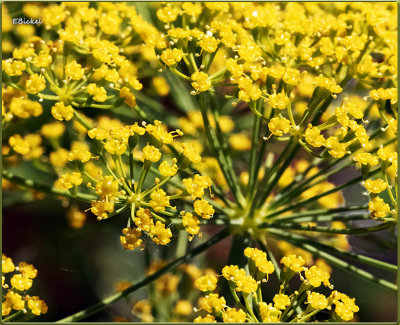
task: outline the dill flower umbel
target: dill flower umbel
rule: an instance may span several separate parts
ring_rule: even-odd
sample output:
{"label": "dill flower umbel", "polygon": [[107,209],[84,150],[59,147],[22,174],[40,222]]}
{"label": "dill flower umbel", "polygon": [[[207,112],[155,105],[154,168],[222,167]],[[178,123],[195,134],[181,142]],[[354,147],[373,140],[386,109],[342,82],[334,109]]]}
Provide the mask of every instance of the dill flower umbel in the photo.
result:
{"label": "dill flower umbel", "polygon": [[24,314],[30,314],[36,316],[47,313],[48,308],[45,302],[37,297],[28,295],[27,293],[31,288],[33,283],[33,279],[37,277],[38,272],[33,265],[23,262],[21,262],[16,266],[11,258],[3,254],[2,255],[2,287],[6,292],[2,304],[2,321],[13,319]]}
{"label": "dill flower umbel", "polygon": [[[156,245],[166,245],[171,241],[170,216],[177,216],[192,239],[194,235],[199,234],[199,219],[209,219],[213,217],[214,208],[206,199],[206,190],[213,186],[210,177],[195,174],[193,178],[182,179],[185,186],[176,189],[166,188],[181,169],[186,168],[201,158],[194,148],[181,144],[184,149],[181,153],[176,152],[176,156],[171,163],[165,154],[165,147],[172,144],[176,137],[182,135],[181,130],[169,131],[161,122],[156,120],[153,124],[143,124],[143,127],[136,124],[111,128],[105,127],[98,127],[90,129],[87,133],[97,147],[96,153],[92,154],[84,143],[74,143],[68,155],[68,159],[76,171],[62,174],[56,182],[56,186],[65,190],[69,190],[72,196],[76,196],[78,191],[86,187],[93,193],[90,211],[97,216],[98,221],[119,213],[127,208],[131,209],[131,214],[127,222],[127,227],[122,230],[121,243],[124,248],[130,250],[143,246],[143,236],[149,236]],[[171,203],[177,200],[187,199],[193,199],[192,212],[182,210],[178,211]],[[93,168],[92,158],[102,161],[102,166],[97,164],[97,175],[90,172],[89,167]],[[135,180],[133,172],[134,164],[143,166],[140,175]],[[139,143],[146,138],[148,142],[139,149]],[[149,182],[150,173],[156,176]],[[129,161],[129,178],[127,169]],[[141,158],[133,158],[139,154]]]}
{"label": "dill flower umbel", "polygon": [[[335,290],[328,297],[313,290],[323,283],[333,289],[329,282],[329,274],[317,266],[305,267],[303,257],[292,255],[283,257],[281,263],[285,265],[280,276],[280,288],[279,293],[275,294],[271,302],[263,301],[263,293],[262,289],[269,280],[268,275],[276,271],[275,267],[267,258],[267,254],[259,249],[247,247],[244,252],[249,262],[248,271],[235,265],[225,266],[222,270],[222,277],[228,281],[230,290],[237,308],[227,307],[225,298],[215,293],[217,281],[217,277],[205,276],[198,279],[195,284],[198,289],[207,294],[200,302],[200,307],[198,311],[202,313],[207,312],[206,316],[200,316],[194,319],[194,322],[202,322],[214,320],[220,321],[245,322],[299,322],[310,321],[319,311],[331,312],[333,316],[345,321],[349,321],[359,309],[352,298]],[[299,289],[289,295],[289,280],[298,272],[302,283]],[[305,309],[297,309],[304,303]]]}

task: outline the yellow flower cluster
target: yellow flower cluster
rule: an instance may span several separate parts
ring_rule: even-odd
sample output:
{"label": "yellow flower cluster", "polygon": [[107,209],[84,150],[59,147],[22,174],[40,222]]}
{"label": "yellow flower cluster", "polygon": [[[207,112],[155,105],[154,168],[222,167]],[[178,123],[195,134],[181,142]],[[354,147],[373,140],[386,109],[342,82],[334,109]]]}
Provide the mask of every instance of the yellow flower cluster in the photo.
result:
{"label": "yellow flower cluster", "polygon": [[[24,4],[23,9],[25,16],[41,18],[46,29],[45,33],[37,34],[33,26],[16,25],[17,31],[22,28],[29,29],[29,33],[20,34],[22,41],[17,47],[12,45],[12,40],[6,34],[3,46],[7,54],[2,63],[5,83],[16,90],[36,96],[40,101],[49,100],[65,106],[53,108],[52,113],[56,119],[71,119],[66,112],[57,114],[56,110],[62,110],[62,107],[74,109],[83,107],[112,108],[114,103],[124,102],[130,107],[136,107],[135,91],[141,90],[143,86],[139,79],[139,67],[153,66],[157,59],[152,46],[163,49],[166,43],[159,32],[139,15],[134,6],[123,3],[93,6],[88,3],[72,4],[66,2],[33,9],[30,4]],[[26,100],[14,103],[13,107],[19,111],[15,116],[30,114],[30,105],[26,95]],[[5,29],[5,33],[10,32],[14,26],[8,13],[7,8],[3,6],[3,25],[11,27]],[[162,58],[169,64],[173,61],[183,59],[178,50],[174,50]],[[154,88],[165,95],[165,79],[163,84],[158,83]],[[146,40],[147,46],[142,46],[140,39]],[[37,10],[43,13],[37,16]],[[3,107],[3,116],[7,115]]]}
{"label": "yellow flower cluster", "polygon": [[26,294],[28,290],[32,287],[33,279],[37,277],[38,272],[32,265],[24,262],[20,262],[17,267],[9,256],[2,254],[2,288],[7,290],[7,292],[4,296],[2,304],[2,321],[7,319],[9,317],[13,317],[16,313],[21,311],[25,314],[29,312],[35,315],[39,315],[47,313],[48,308],[44,301],[39,299],[39,297]]}
{"label": "yellow flower cluster", "polygon": [[[175,188],[176,183],[172,183],[171,178],[179,178],[179,171],[189,167],[201,161],[201,157],[193,146],[184,142],[179,144],[180,151],[174,152],[175,157],[171,159],[169,153],[176,137],[182,135],[181,130],[168,131],[165,125],[157,120],[152,124],[116,125],[102,119],[98,120],[98,127],[90,129],[87,133],[96,149],[93,154],[86,142],[72,142],[70,152],[59,151],[54,152],[54,159],[60,163],[60,155],[64,155],[64,163],[60,164],[62,173],[56,182],[54,187],[69,191],[72,196],[76,196],[78,192],[83,192],[85,187],[94,192],[96,199],[92,200],[90,211],[100,220],[107,218],[122,211],[127,207],[131,209],[131,218],[129,218],[127,227],[123,229],[123,236],[120,237],[122,246],[130,251],[143,245],[142,235],[149,236],[157,245],[167,245],[172,239],[171,216],[181,219],[181,223],[189,235],[190,241],[200,231],[199,218],[210,219],[214,213],[214,208],[207,200],[205,190],[210,189],[212,185],[211,177],[196,174],[191,178],[183,178],[181,187]],[[182,210],[177,212],[175,207],[171,205],[170,200],[190,199],[194,200],[192,212]],[[142,170],[138,178],[134,178],[133,171],[134,165],[142,166]],[[64,173],[68,160],[75,169],[70,172]],[[148,179],[149,174],[155,174],[152,185]],[[144,140],[145,145],[139,151],[138,147]],[[162,189],[164,184],[173,186]],[[173,195],[168,194],[167,190],[174,191]],[[11,143],[12,148],[16,147],[15,143]],[[100,160],[101,164],[92,160]],[[129,225],[133,222],[134,226]]]}
{"label": "yellow flower cluster", "polygon": [[[206,275],[196,280],[195,285],[198,289],[206,293],[205,297],[200,300],[200,309],[208,314],[195,318],[194,322],[215,322],[219,321],[239,323],[250,322],[297,322],[308,321],[314,315],[321,311],[331,311],[335,304],[335,315],[345,321],[352,320],[354,315],[358,310],[355,300],[335,290],[329,297],[315,291],[322,283],[332,289],[329,280],[329,274],[315,265],[308,268],[304,266],[305,262],[302,257],[294,255],[284,256],[280,262],[285,266],[281,274],[281,283],[279,293],[275,294],[271,303],[263,302],[261,286],[268,281],[268,274],[272,274],[275,270],[274,265],[267,260],[266,253],[256,248],[247,247],[244,252],[245,256],[249,258],[248,270],[240,268],[236,265],[225,266],[222,270],[222,275],[229,283],[230,290],[238,308],[232,308],[227,306],[225,298],[218,295],[216,292],[218,277]],[[286,294],[289,282],[295,273],[299,273],[302,281],[300,288],[290,295]],[[296,308],[297,304],[302,302],[301,297],[307,297],[307,307],[302,313],[297,313]],[[238,292],[242,294],[242,299],[238,296]],[[300,273],[304,271],[304,276]]]}

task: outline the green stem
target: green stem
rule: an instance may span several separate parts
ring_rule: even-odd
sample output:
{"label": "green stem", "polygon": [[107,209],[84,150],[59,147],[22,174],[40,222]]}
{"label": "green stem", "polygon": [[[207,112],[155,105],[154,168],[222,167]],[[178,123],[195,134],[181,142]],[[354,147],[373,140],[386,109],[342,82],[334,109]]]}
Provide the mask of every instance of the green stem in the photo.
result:
{"label": "green stem", "polygon": [[297,320],[297,318],[295,318],[290,322],[303,322],[311,317],[321,311],[320,309],[317,309],[313,311],[306,315],[301,318],[302,319]]}
{"label": "green stem", "polygon": [[193,70],[197,72],[198,70],[197,63],[196,65],[195,59],[193,53],[190,53],[189,55],[189,59],[192,66]]}
{"label": "green stem", "polygon": [[294,119],[293,114],[291,107],[291,103],[289,100],[289,104],[287,109],[288,111],[288,115],[291,123],[293,127],[296,127],[296,124]]}
{"label": "green stem", "polygon": [[151,162],[146,160],[145,160],[143,165],[139,180],[138,185],[135,191],[136,194],[140,193],[143,183],[148,173],[149,169],[151,165]]}
{"label": "green stem", "polygon": [[118,175],[121,181],[123,188],[130,194],[128,195],[132,195],[134,194],[126,182],[126,175],[123,168],[121,155],[117,155],[117,157],[114,156],[116,155],[113,155],[115,167]]}
{"label": "green stem", "polygon": [[368,205],[364,205],[366,206],[358,206],[344,207],[332,209],[326,209],[310,210],[305,212],[297,213],[293,214],[289,216],[283,216],[274,218],[270,218],[271,221],[279,221],[283,220],[286,221],[295,219],[303,217],[314,217],[318,218],[320,216],[326,216],[333,215],[337,213],[342,212],[359,211],[366,210],[368,209]]}
{"label": "green stem", "polygon": [[[279,215],[285,212],[296,209],[315,201],[323,197],[339,191],[347,187],[357,183],[363,180],[363,179],[362,175],[356,178],[332,189],[328,191],[322,193],[311,198],[303,200],[299,202],[278,211],[276,211],[271,214],[266,216],[266,218],[271,218],[274,216]],[[371,176],[379,172],[379,169],[375,169],[377,170],[371,171],[367,176]]]}
{"label": "green stem", "polygon": [[389,195],[389,197],[394,207],[398,206],[397,205],[395,198],[392,191],[390,187],[389,179],[388,178],[387,173],[384,172],[383,175],[384,173],[384,178],[387,184],[388,184],[387,189],[386,189]]}
{"label": "green stem", "polygon": [[223,78],[226,72],[228,71],[227,68],[224,68],[209,76],[209,79],[213,82],[211,83],[216,83],[224,79],[220,79]]}
{"label": "green stem", "polygon": [[206,98],[207,94],[202,93],[198,96],[200,97],[199,104],[203,118],[204,128],[205,129],[209,144],[216,155],[217,160],[226,180],[229,187],[239,206],[242,206],[244,199],[241,193],[239,185],[237,181],[236,176],[230,168],[227,161],[228,157],[225,153],[215,133],[211,128],[207,113],[207,107]]}
{"label": "green stem", "polygon": [[290,164],[297,153],[299,149],[299,145],[297,144],[295,140],[291,139],[291,140],[288,145],[288,150],[284,153],[282,153],[282,159],[283,163],[282,166],[276,167],[276,174],[274,170],[274,176],[267,184],[266,188],[263,188],[263,192],[260,199],[259,199],[257,203],[257,207],[261,207],[265,202],[279,180],[282,175],[286,169]]}
{"label": "green stem", "polygon": [[182,73],[175,68],[171,68],[170,70],[175,74],[180,77],[183,78],[183,79],[188,81],[192,81],[191,78]]}
{"label": "green stem", "polygon": [[86,120],[85,120],[83,116],[77,112],[78,111],[74,109],[74,118],[83,126],[88,130],[92,129],[93,128],[91,124]]}
{"label": "green stem", "polygon": [[183,256],[174,260],[161,269],[142,280],[119,293],[113,295],[95,304],[90,307],[58,321],[56,323],[76,322],[96,313],[102,310],[108,306],[156,280],[166,273],[171,271],[183,263],[194,257],[228,236],[229,236],[229,229],[225,228],[204,243],[194,248]]}
{"label": "green stem", "polygon": [[[294,218],[295,214],[290,216],[289,215],[287,219],[284,218],[278,220],[284,222],[293,220],[292,222],[298,223],[311,222],[329,222],[338,221],[347,222],[357,220],[370,220],[371,218],[370,213],[365,213],[367,214],[347,215],[324,215],[326,216],[319,215],[300,217]],[[276,219],[270,220],[269,224]],[[262,226],[263,224],[259,225]]]}
{"label": "green stem", "polygon": [[39,184],[32,180],[16,175],[9,171],[3,169],[2,177],[14,183],[30,188],[40,191],[56,195],[57,196],[62,196],[71,198],[86,202],[90,202],[97,199],[98,197],[94,195],[86,193],[77,192],[76,195],[72,196],[69,191],[60,190],[50,186],[42,184]]}
{"label": "green stem", "polygon": [[121,181],[113,171],[107,162],[103,155],[104,154],[100,154],[100,159],[103,164],[111,175],[117,180],[118,180],[119,183],[122,187],[123,185]]}
{"label": "green stem", "polygon": [[[367,258],[364,256],[339,251],[329,246],[304,239],[302,236],[291,234],[281,230],[272,229],[268,232],[275,237],[286,240],[290,243],[326,260],[330,263],[340,268],[368,281],[379,285],[392,291],[397,291],[397,285],[386,280],[378,278],[370,273],[356,267],[352,265],[340,258],[338,258],[326,252],[334,250],[341,253],[342,256],[353,257],[357,256],[357,261],[364,262],[367,264],[371,264],[373,259]],[[393,265],[376,260],[374,260],[374,266],[384,269],[393,269]]]}
{"label": "green stem", "polygon": [[259,136],[261,125],[261,118],[256,115],[254,117],[253,128],[252,143],[250,155],[249,174],[249,181],[247,189],[247,195],[248,197],[253,195],[253,192],[255,184],[257,180],[258,172],[257,174],[256,164],[257,148],[259,141]]}
{"label": "green stem", "polygon": [[[254,210],[259,199],[263,194],[263,189],[265,189],[268,184],[269,179],[272,177],[274,173],[278,170],[279,166],[289,152],[292,145],[293,145],[293,141],[290,141],[286,146],[283,151],[271,168],[268,169],[265,174],[262,181],[260,183],[259,190],[258,190],[254,199],[252,203],[252,210]],[[268,159],[267,157],[267,161],[268,163]]]}
{"label": "green stem", "polygon": [[144,197],[154,190],[158,187],[160,187],[169,181],[171,178],[169,175],[168,177],[164,177],[157,185],[157,183],[153,185],[141,193],[141,197],[143,198]]}
{"label": "green stem", "polygon": [[11,321],[13,319],[20,315],[22,315],[20,314],[24,312],[21,310],[20,310],[15,313],[1,320],[2,323]]}
{"label": "green stem", "polygon": [[258,323],[260,322],[258,320],[254,313],[253,309],[249,302],[248,298],[252,299],[251,298],[250,294],[247,294],[247,296],[244,296],[244,299],[246,307],[250,315],[253,320],[253,322]]}
{"label": "green stem", "polygon": [[133,149],[130,145],[129,148],[129,165],[130,179],[129,184],[130,182],[130,187],[133,191],[134,189],[134,164]]}
{"label": "green stem", "polygon": [[266,229],[264,228],[271,229],[269,228],[280,229],[286,229],[299,231],[314,232],[326,233],[333,234],[358,235],[362,235],[369,234],[373,232],[381,231],[395,226],[397,224],[394,222],[384,222],[376,226],[356,228],[336,229],[324,226],[304,226],[297,224],[290,223],[268,224],[268,223],[260,225],[259,228]]}

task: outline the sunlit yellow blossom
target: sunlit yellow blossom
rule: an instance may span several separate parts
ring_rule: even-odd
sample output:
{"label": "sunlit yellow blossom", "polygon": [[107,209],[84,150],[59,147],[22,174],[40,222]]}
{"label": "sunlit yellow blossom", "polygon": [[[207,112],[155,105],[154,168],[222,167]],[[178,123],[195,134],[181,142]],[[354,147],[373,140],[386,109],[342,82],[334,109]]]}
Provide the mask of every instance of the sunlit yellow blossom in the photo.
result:
{"label": "sunlit yellow blossom", "polygon": [[274,305],[276,308],[281,309],[287,309],[285,308],[291,304],[290,299],[287,295],[281,294],[276,294],[273,299]]}
{"label": "sunlit yellow blossom", "polygon": [[57,102],[51,109],[51,113],[55,119],[61,121],[65,120],[68,121],[72,119],[74,110],[73,109],[71,105],[64,106],[66,105],[62,102]]}
{"label": "sunlit yellow blossom", "polygon": [[150,205],[153,209],[153,210],[157,212],[164,211],[166,206],[167,207],[170,206],[169,202],[169,198],[166,194],[164,190],[160,189],[153,191],[150,196],[151,198]]}
{"label": "sunlit yellow blossom", "polygon": [[328,301],[326,297],[322,294],[316,292],[312,292],[307,294],[307,302],[315,309],[320,309],[320,310],[324,309],[328,307]]}
{"label": "sunlit yellow blossom", "polygon": [[51,122],[53,123],[44,124],[41,129],[41,133],[44,137],[53,138],[57,138],[61,136],[65,131],[65,125],[59,122]]}
{"label": "sunlit yellow blossom", "polygon": [[303,270],[304,268],[305,261],[304,260],[301,256],[291,255],[289,255],[282,258],[281,261],[285,266],[289,268],[295,272],[299,272]]}
{"label": "sunlit yellow blossom", "polygon": [[316,266],[312,266],[311,268],[305,270],[305,275],[308,282],[314,287],[319,287],[322,283],[326,286],[330,285],[329,281],[330,275],[326,272]]}
{"label": "sunlit yellow blossom", "polygon": [[390,206],[386,203],[385,203],[383,199],[379,197],[375,197],[369,202],[368,206],[371,213],[371,217],[375,219],[376,218],[384,218],[390,211]]}
{"label": "sunlit yellow blossom", "polygon": [[73,187],[74,186],[79,186],[82,182],[83,180],[80,173],[73,172],[73,173],[68,174],[68,173],[63,175],[58,179],[58,183],[61,188],[65,189],[69,189]]}
{"label": "sunlit yellow blossom", "polygon": [[136,248],[141,246],[142,240],[141,238],[140,240],[141,233],[138,229],[132,228],[125,228],[121,231],[123,232],[123,236],[120,236],[120,240],[123,247],[128,250],[132,250]]}
{"label": "sunlit yellow blossom", "polygon": [[159,168],[158,168],[162,176],[173,176],[177,173],[178,169],[178,167],[176,164],[177,161],[174,157],[172,165],[169,165],[167,161],[163,161],[159,166]]}
{"label": "sunlit yellow blossom", "polygon": [[32,280],[27,275],[21,274],[16,274],[14,275],[13,275],[10,281],[12,287],[20,291],[24,291],[30,289],[32,285]]}
{"label": "sunlit yellow blossom", "polygon": [[268,127],[271,133],[277,136],[282,136],[290,131],[291,127],[291,124],[289,120],[285,118],[281,117],[273,117],[268,123]]}
{"label": "sunlit yellow blossom", "polygon": [[201,200],[196,200],[194,203],[194,208],[195,212],[203,218],[205,219],[209,219],[213,217],[214,211],[214,210],[213,206],[203,199],[199,199]]}
{"label": "sunlit yellow blossom", "polygon": [[203,92],[211,88],[211,81],[206,73],[199,71],[201,72],[196,72],[192,74],[191,79],[194,81],[191,83],[194,89],[198,91]]}
{"label": "sunlit yellow blossom", "polygon": [[187,212],[183,214],[182,219],[182,223],[185,228],[185,229],[190,235],[194,235],[198,234],[200,229],[199,224],[200,222],[198,218],[194,215],[191,213]]}
{"label": "sunlit yellow blossom", "polygon": [[325,140],[324,136],[320,134],[320,130],[316,127],[314,127],[310,124],[309,124],[305,132],[305,138],[308,144],[312,145],[314,147],[320,147],[324,145],[325,141]]}
{"label": "sunlit yellow blossom", "polygon": [[159,221],[157,221],[155,225],[152,226],[150,232],[152,236],[152,239],[156,244],[161,245],[167,245],[170,241],[171,236],[172,238],[172,233],[170,229],[165,227],[165,225]]}
{"label": "sunlit yellow blossom", "polygon": [[183,53],[181,50],[174,48],[173,50],[169,49],[164,50],[161,55],[161,59],[165,64],[169,66],[173,66],[174,65],[182,60],[184,54]]}
{"label": "sunlit yellow blossom", "polygon": [[10,106],[10,110],[12,114],[18,117],[23,118],[28,118],[32,116],[36,117],[41,115],[43,111],[42,105],[38,102],[32,101],[26,98],[22,98],[14,97],[11,101]]}
{"label": "sunlit yellow blossom", "polygon": [[195,285],[199,290],[207,292],[208,291],[212,291],[216,289],[218,279],[214,276],[208,275],[201,277],[196,280]]}
{"label": "sunlit yellow blossom", "polygon": [[244,323],[246,320],[247,315],[246,314],[242,309],[231,308],[227,308],[225,311],[225,313],[223,315],[223,321],[226,323]]}
{"label": "sunlit yellow blossom", "polygon": [[150,145],[146,145],[143,149],[143,155],[144,159],[145,159],[152,162],[156,162],[161,159],[161,152],[155,147]]}
{"label": "sunlit yellow blossom", "polygon": [[378,179],[374,180],[369,179],[365,181],[365,186],[368,192],[373,193],[379,193],[383,191],[387,188],[388,184],[383,180],[382,179]]}
{"label": "sunlit yellow blossom", "polygon": [[31,94],[36,94],[46,88],[46,82],[44,77],[37,74],[32,74],[26,82],[25,87],[26,87],[26,91]]}
{"label": "sunlit yellow blossom", "polygon": [[72,61],[65,66],[65,72],[66,76],[71,78],[73,80],[79,80],[83,78],[85,74],[85,70],[80,64],[75,61]]}
{"label": "sunlit yellow blossom", "polygon": [[103,87],[99,87],[95,84],[92,83],[87,86],[87,92],[91,95],[92,95],[94,100],[99,102],[103,102],[106,101],[107,97],[107,95],[106,91]]}

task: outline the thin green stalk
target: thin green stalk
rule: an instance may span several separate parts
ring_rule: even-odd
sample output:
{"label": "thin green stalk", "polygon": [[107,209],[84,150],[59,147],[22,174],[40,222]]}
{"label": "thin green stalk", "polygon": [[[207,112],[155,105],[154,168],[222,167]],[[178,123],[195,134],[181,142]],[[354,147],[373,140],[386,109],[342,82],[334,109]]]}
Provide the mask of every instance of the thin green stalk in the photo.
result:
{"label": "thin green stalk", "polygon": [[[304,187],[315,179],[323,175],[319,181],[313,184],[313,186],[328,178],[329,176],[334,174],[352,165],[352,163],[348,163],[329,172],[327,171],[329,170],[349,157],[351,155],[345,155],[344,157],[335,160],[326,166],[322,169],[316,174],[306,179],[301,183],[294,187],[292,186],[282,189],[281,194],[277,196],[275,200],[271,206],[275,207],[277,206],[281,206],[292,199],[293,197],[311,187],[312,186]],[[378,130],[370,136],[370,139],[374,138],[380,134],[382,130]],[[379,148],[375,148],[369,152],[375,153]],[[359,144],[353,151],[353,152],[361,146]],[[310,164],[310,169],[312,168]],[[287,191],[285,190],[290,189]]]}
{"label": "thin green stalk", "polygon": [[343,207],[331,209],[325,209],[309,210],[305,212],[297,213],[295,213],[289,216],[284,216],[272,218],[268,219],[271,221],[280,221],[282,220],[287,221],[303,217],[312,217],[327,216],[334,215],[337,213],[344,212],[357,211],[368,210],[368,205],[363,205],[365,206],[357,206]]}
{"label": "thin green stalk", "polygon": [[[317,185],[326,180],[331,176],[341,171],[346,168],[350,167],[354,163],[350,162],[345,165],[339,167],[328,172],[322,170],[316,174],[311,177],[307,179],[301,184],[292,188],[292,190],[287,192],[278,199],[271,204],[271,208],[283,205],[290,201],[299,194]],[[316,182],[311,183],[312,180],[318,178]]]}
{"label": "thin green stalk", "polygon": [[289,118],[291,123],[293,127],[296,127],[296,124],[294,119],[293,114],[291,107],[291,104],[289,100],[289,104],[287,109]]}
{"label": "thin green stalk", "polygon": [[263,191],[266,187],[268,184],[269,179],[271,178],[274,173],[278,170],[279,166],[288,154],[289,155],[294,142],[292,139],[286,146],[281,154],[277,160],[273,165],[265,174],[263,179],[260,183],[259,189],[256,194],[254,199],[253,199],[251,207],[251,211],[254,211],[258,202],[262,200],[260,199],[263,195]]}
{"label": "thin green stalk", "polygon": [[73,114],[75,119],[83,126],[88,130],[92,129],[92,125],[86,120],[84,119],[82,115],[77,112],[78,111],[74,109],[74,110]]}
{"label": "thin green stalk", "polygon": [[2,177],[14,183],[16,183],[22,186],[34,189],[40,191],[56,195],[57,196],[62,196],[67,197],[86,202],[90,202],[97,199],[96,195],[86,193],[78,192],[74,196],[68,191],[61,190],[50,186],[38,183],[30,179],[25,178],[20,176],[18,176],[7,170],[2,170]]}
{"label": "thin green stalk", "polygon": [[[217,50],[212,53],[208,55],[208,60],[205,65],[204,70],[207,74],[217,53],[219,48],[217,48]],[[204,56],[203,57],[204,59]]]}
{"label": "thin green stalk", "polygon": [[20,310],[15,313],[1,320],[2,323],[7,322],[9,322],[23,313],[23,312],[24,311]]}
{"label": "thin green stalk", "polygon": [[99,183],[98,182],[98,180],[93,177],[89,174],[88,173],[84,168],[83,173],[90,181],[91,181],[95,184]]}
{"label": "thin green stalk", "polygon": [[272,179],[268,184],[264,192],[258,202],[257,207],[261,207],[265,202],[279,180],[288,166],[290,165],[293,159],[297,153],[299,149],[299,145],[295,142],[293,141],[291,146],[289,147],[291,148],[286,155],[285,155],[283,164],[280,167]]}
{"label": "thin green stalk", "polygon": [[[357,183],[363,180],[363,176],[359,176],[350,181],[347,182],[328,191],[326,191],[318,195],[311,197],[313,198],[306,199],[287,207],[278,211],[276,211],[271,214],[266,216],[266,218],[271,218],[274,216],[279,215],[285,212],[299,208],[317,200],[323,197],[331,194],[341,190],[347,187]],[[379,172],[379,168],[371,172],[367,175],[371,176]]]}
{"label": "thin green stalk", "polygon": [[295,317],[291,322],[303,322],[311,317],[321,311],[320,309],[317,309],[304,316],[298,320],[297,321]]}
{"label": "thin green stalk", "polygon": [[189,59],[192,66],[193,70],[197,72],[198,70],[197,63],[196,65],[195,59],[193,53],[190,53],[189,55]]}
{"label": "thin green stalk", "polygon": [[[219,114],[217,110],[216,109],[212,109],[211,111],[215,122],[217,139],[219,142],[223,152],[224,152],[224,156],[227,166],[227,170],[230,174],[233,183],[238,189],[239,200],[242,201],[244,200],[243,196],[240,190],[240,187],[237,180],[232,161],[230,157],[227,153],[226,151],[228,148],[227,142],[225,138],[224,134],[221,129],[219,122]],[[221,197],[221,195],[218,196]],[[222,197],[224,196],[223,194]]]}
{"label": "thin green stalk", "polygon": [[258,320],[254,313],[252,306],[251,306],[248,298],[251,297],[249,293],[247,296],[244,296],[244,299],[247,310],[253,321],[253,322],[258,323],[260,322]]}
{"label": "thin green stalk", "polygon": [[130,187],[134,192],[134,164],[133,147],[132,149],[130,145],[129,148],[129,163],[130,181]]}
{"label": "thin green stalk", "polygon": [[151,162],[146,160],[144,162],[140,176],[137,187],[135,191],[136,194],[140,193],[142,186],[147,175],[150,167],[151,166]]}
{"label": "thin green stalk", "polygon": [[393,271],[394,266],[387,263],[365,257],[360,255],[342,252],[331,247],[305,239],[301,236],[288,233],[284,231],[276,229],[270,229],[269,233],[273,236],[279,239],[283,239],[294,245],[303,249],[315,255],[324,259],[330,263],[340,268],[368,281],[379,285],[392,291],[397,291],[397,285],[386,280],[378,278],[370,273],[363,270],[352,265],[340,258],[336,257],[327,252],[332,251],[339,252],[343,256],[354,258],[360,262],[363,262],[367,264],[373,265],[380,268]]}
{"label": "thin green stalk", "polygon": [[[244,307],[240,300],[235,289],[231,283],[229,283],[229,288],[232,295],[234,299],[237,304],[242,310],[246,310],[246,309],[245,305]],[[252,318],[251,315],[250,317]]]}
{"label": "thin green stalk", "polygon": [[218,83],[216,82],[222,81],[222,79],[227,71],[227,68],[222,68],[222,69],[209,76],[209,79],[214,83]]}
{"label": "thin green stalk", "polygon": [[253,194],[255,184],[257,180],[257,174],[256,163],[257,149],[259,141],[259,136],[261,125],[261,119],[259,116],[255,115],[254,114],[253,125],[252,143],[250,155],[249,172],[249,182],[247,188],[247,197],[252,196]]}
{"label": "thin green stalk", "polygon": [[166,176],[168,177],[164,177],[157,185],[157,183],[153,185],[141,193],[141,197],[145,197],[148,194],[154,190],[158,187],[160,187],[166,183],[171,179],[171,176]]}
{"label": "thin green stalk", "polygon": [[198,96],[200,96],[199,104],[203,118],[204,127],[205,129],[209,144],[214,152],[216,153],[216,157],[218,161],[220,168],[224,175],[229,187],[239,206],[243,206],[243,196],[241,193],[240,188],[235,175],[231,169],[230,171],[227,161],[228,157],[223,150],[223,149],[215,134],[211,129],[210,123],[207,114],[207,109],[206,98],[207,94],[202,93]]}
{"label": "thin green stalk", "polygon": [[126,182],[126,176],[124,171],[123,168],[121,156],[119,155],[116,157],[113,155],[115,167],[116,167],[116,170],[119,177],[120,183],[121,183],[123,188],[130,194],[128,195],[133,195],[133,193],[132,191]]}
{"label": "thin green stalk", "polygon": [[101,161],[111,175],[117,180],[118,180],[120,185],[123,186],[123,185],[119,178],[115,174],[111,168],[108,164],[106,160],[102,154],[99,154],[100,158]]}
{"label": "thin green stalk", "polygon": [[259,226],[259,228],[268,229],[272,228],[277,229],[281,229],[296,230],[310,232],[316,232],[332,234],[358,235],[369,234],[373,232],[381,231],[395,226],[397,224],[394,222],[384,222],[378,225],[369,227],[353,228],[339,229],[335,229],[330,227],[322,226],[303,226],[299,224],[288,223],[270,224],[266,223]]}
{"label": "thin green stalk", "polygon": [[390,187],[389,179],[388,178],[387,173],[382,173],[384,174],[384,178],[387,184],[388,184],[387,189],[386,189],[389,195],[389,197],[394,207],[395,206],[396,208],[397,204],[395,198],[392,191]]}
{"label": "thin green stalk", "polygon": [[229,228],[225,228],[205,242],[190,250],[183,256],[174,260],[161,269],[135,284],[126,289],[103,300],[87,308],[72,315],[57,321],[57,323],[76,322],[97,313],[113,303],[123,298],[158,279],[163,275],[173,270],[183,263],[203,252],[218,242],[230,235]]}
{"label": "thin green stalk", "polygon": [[[371,218],[370,212],[365,214],[349,215],[319,215],[300,217],[292,217],[295,215],[288,216],[287,220],[286,218],[279,219],[280,222],[289,222],[291,221],[296,223],[313,222],[327,222],[340,221],[345,222],[357,220],[370,220]],[[274,220],[270,220],[269,225]],[[259,225],[262,226],[263,224]]]}
{"label": "thin green stalk", "polygon": [[174,68],[169,69],[175,74],[180,77],[184,79],[184,80],[191,81],[191,78],[182,73],[176,69]]}

